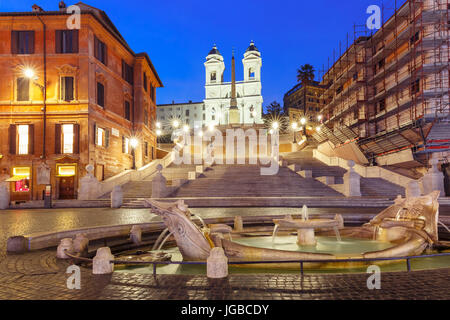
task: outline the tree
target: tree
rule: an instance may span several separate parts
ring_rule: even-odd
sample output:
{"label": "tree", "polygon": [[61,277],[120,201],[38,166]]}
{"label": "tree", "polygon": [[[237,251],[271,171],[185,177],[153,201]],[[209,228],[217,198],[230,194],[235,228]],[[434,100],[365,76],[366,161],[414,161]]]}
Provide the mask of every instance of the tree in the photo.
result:
{"label": "tree", "polygon": [[297,81],[303,85],[313,82],[315,77],[315,70],[313,66],[309,64],[304,64],[306,65],[302,65],[297,71]]}
{"label": "tree", "polygon": [[272,117],[281,116],[283,115],[283,109],[279,103],[277,101],[273,101],[268,107],[267,105],[267,110],[268,114],[274,116]]}

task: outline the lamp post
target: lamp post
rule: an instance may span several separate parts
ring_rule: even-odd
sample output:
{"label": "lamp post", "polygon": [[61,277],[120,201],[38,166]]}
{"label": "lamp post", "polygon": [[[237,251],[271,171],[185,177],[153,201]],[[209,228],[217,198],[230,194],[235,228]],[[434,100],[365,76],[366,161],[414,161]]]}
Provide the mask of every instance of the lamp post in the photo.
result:
{"label": "lamp post", "polygon": [[303,128],[304,135],[306,136],[306,122],[307,122],[306,118],[303,117],[300,121]]}
{"label": "lamp post", "polygon": [[130,139],[130,145],[132,149],[133,165],[132,170],[136,170],[136,162],[135,151],[139,143],[138,139],[135,137],[134,137]]}

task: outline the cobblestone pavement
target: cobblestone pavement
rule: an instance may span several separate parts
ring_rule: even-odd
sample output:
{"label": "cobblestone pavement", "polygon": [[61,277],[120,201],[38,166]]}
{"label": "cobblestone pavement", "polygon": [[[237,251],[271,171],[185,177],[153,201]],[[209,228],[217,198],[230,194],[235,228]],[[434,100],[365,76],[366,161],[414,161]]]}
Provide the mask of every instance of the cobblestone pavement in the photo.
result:
{"label": "cobblestone pavement", "polygon": [[0,299],[25,299],[76,300],[80,299],[101,300],[238,300],[306,300],[323,299],[338,300],[345,299],[368,300],[439,299],[446,300],[450,299],[450,269],[396,273],[383,273],[381,277],[381,290],[368,290],[366,284],[369,274],[312,274],[303,276],[297,275],[231,275],[225,280],[211,280],[202,275],[159,275],[155,277],[145,274],[116,273],[104,276],[92,275],[89,268],[81,267],[81,290],[68,290],[66,284],[69,275],[65,273],[66,268],[71,264],[67,261],[56,260],[54,250],[34,252],[23,255],[9,255],[0,264]]}

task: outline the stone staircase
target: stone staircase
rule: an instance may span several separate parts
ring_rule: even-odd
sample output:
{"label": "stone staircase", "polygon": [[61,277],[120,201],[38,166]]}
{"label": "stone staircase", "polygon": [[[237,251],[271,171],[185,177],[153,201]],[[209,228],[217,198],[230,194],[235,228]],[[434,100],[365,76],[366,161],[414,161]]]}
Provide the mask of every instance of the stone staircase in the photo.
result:
{"label": "stone staircase", "polygon": [[313,179],[305,179],[287,168],[280,168],[278,174],[273,176],[265,176],[261,175],[259,166],[255,165],[215,165],[212,169],[204,172],[201,178],[191,181],[183,186],[174,193],[171,197],[291,197],[325,197],[330,196],[339,197],[343,196],[331,188]]}

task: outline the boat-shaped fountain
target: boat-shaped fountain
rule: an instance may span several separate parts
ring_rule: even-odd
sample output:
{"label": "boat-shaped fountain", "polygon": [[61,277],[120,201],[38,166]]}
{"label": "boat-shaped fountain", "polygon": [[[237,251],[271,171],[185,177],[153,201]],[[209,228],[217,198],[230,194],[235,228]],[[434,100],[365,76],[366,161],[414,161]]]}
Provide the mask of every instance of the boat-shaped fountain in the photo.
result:
{"label": "boat-shaped fountain", "polygon": [[[426,248],[431,247],[438,242],[438,225],[439,206],[438,202],[439,192],[434,192],[428,195],[421,197],[396,200],[395,204],[382,211],[367,224],[357,227],[343,227],[343,223],[340,217],[335,219],[309,219],[307,214],[303,213],[302,218],[297,220],[289,217],[274,220],[275,227],[274,237],[278,228],[283,229],[290,229],[297,232],[298,246],[316,245],[315,231],[319,230],[322,235],[333,235],[337,237],[336,246],[341,239],[360,239],[375,240],[388,244],[384,250],[351,253],[292,251],[245,245],[238,242],[239,234],[227,237],[223,236],[232,231],[228,225],[204,225],[200,227],[192,221],[192,217],[188,207],[182,201],[172,202],[163,202],[152,200],[145,200],[146,206],[151,208],[152,212],[161,216],[168,231],[174,238],[184,261],[206,261],[213,247],[222,247],[230,262],[275,261],[319,261],[307,264],[304,267],[322,267],[336,265],[340,259],[371,259],[403,257],[422,254]],[[282,267],[290,267],[292,263],[276,265]],[[259,267],[268,267],[268,265],[260,264]]]}

